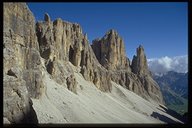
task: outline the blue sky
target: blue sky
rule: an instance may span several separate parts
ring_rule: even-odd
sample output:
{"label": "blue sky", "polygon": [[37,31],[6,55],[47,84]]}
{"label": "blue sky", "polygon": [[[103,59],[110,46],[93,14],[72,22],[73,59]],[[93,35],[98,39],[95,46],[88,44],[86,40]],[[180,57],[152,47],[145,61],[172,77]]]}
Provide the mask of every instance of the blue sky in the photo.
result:
{"label": "blue sky", "polygon": [[49,14],[52,20],[59,18],[71,22],[79,23],[83,29],[83,32],[88,34],[88,38],[91,44],[93,39],[104,36],[105,33],[110,29],[116,29],[119,34],[123,39],[125,44],[127,56],[131,59],[136,52],[136,49],[140,44],[144,46],[145,51],[147,58],[158,58],[164,56],[168,56],[170,57],[184,55],[188,54],[188,14],[187,3],[183,2],[164,2],[158,2],[150,3],[152,2],[136,3],[131,2],[123,3],[40,3],[36,3],[27,3],[30,9],[33,13],[37,21],[38,20],[43,20],[45,12]]}

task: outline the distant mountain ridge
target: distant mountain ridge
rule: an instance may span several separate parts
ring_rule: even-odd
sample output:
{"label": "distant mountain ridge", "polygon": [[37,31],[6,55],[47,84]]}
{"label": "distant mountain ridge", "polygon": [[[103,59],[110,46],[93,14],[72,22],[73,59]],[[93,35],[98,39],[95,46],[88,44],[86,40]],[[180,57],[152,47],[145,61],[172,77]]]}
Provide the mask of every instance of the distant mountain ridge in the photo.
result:
{"label": "distant mountain ridge", "polygon": [[188,99],[188,73],[179,73],[172,71],[170,71],[161,76],[155,75],[153,73],[153,76],[154,80],[158,83],[161,89],[166,105],[171,108],[182,114],[187,111]]}

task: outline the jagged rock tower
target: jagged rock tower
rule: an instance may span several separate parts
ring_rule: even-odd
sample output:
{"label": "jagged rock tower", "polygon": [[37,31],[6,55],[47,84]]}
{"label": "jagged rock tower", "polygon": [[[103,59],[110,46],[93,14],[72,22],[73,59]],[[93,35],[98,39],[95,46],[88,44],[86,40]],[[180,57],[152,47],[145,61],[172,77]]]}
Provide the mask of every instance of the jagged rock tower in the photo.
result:
{"label": "jagged rock tower", "polygon": [[126,56],[125,50],[124,43],[122,39],[115,30],[111,29],[106,34],[101,40],[97,39],[93,41],[92,47],[97,58],[102,66],[104,66],[106,69],[111,70],[125,69],[130,71],[130,67],[129,64],[130,64],[129,60]]}
{"label": "jagged rock tower", "polygon": [[45,14],[44,21],[39,21],[36,23],[33,15],[25,3],[3,3],[3,11],[3,58],[3,113],[4,121],[15,123],[19,123],[23,122],[30,123],[38,123],[37,118],[32,106],[31,98],[39,99],[45,91],[46,86],[43,82],[45,72],[49,73],[51,78],[62,86],[66,86],[72,92],[77,93],[76,89],[77,85],[72,66],[76,66],[85,79],[94,83],[97,88],[104,92],[110,92],[112,88],[111,85],[111,80],[134,92],[148,100],[151,100],[159,103],[163,103],[161,92],[156,82],[151,77],[149,70],[148,70],[146,58],[142,46],[137,49],[137,55],[135,55],[131,64],[125,53],[124,43],[122,39],[115,30],[111,30],[101,39],[94,40],[91,47],[88,41],[87,35],[82,33],[82,29],[79,24],[66,22],[60,19],[53,21],[51,19],[47,13]]}
{"label": "jagged rock tower", "polygon": [[82,29],[79,24],[75,24],[64,21],[63,22],[60,18],[52,22],[48,14],[45,14],[45,20],[40,22],[36,22],[36,32],[39,44],[40,50],[40,54],[45,60],[46,69],[56,82],[60,84],[65,83],[69,76],[70,79],[74,79],[73,82],[68,86],[72,86],[74,87],[69,87],[71,91],[76,92],[76,87],[74,75],[72,70],[69,64],[69,62],[73,64],[75,66],[80,68],[80,71],[86,80],[92,81],[96,86],[98,88],[103,91],[109,91],[111,90],[111,86],[109,74],[105,68],[101,67],[94,54],[91,47],[90,47],[86,34],[82,34]]}
{"label": "jagged rock tower", "polygon": [[140,45],[137,49],[137,55],[133,57],[132,63],[130,66],[130,62],[129,60],[126,56],[123,39],[118,35],[117,31],[116,31],[112,29],[105,34],[105,36],[100,39],[95,39],[92,44],[92,47],[95,54],[97,58],[101,65],[105,67],[108,71],[110,74],[112,82],[113,81],[134,92],[148,100],[151,99],[160,103],[163,103],[162,93],[161,95],[160,89],[156,82],[152,79],[151,74],[148,68],[147,64],[147,60],[144,52],[144,48]]}

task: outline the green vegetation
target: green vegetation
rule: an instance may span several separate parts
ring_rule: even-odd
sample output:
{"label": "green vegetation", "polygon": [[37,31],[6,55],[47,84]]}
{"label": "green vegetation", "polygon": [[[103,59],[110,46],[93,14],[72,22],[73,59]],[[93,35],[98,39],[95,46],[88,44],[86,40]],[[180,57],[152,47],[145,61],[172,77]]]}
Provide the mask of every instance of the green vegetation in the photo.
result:
{"label": "green vegetation", "polygon": [[167,107],[173,110],[182,115],[186,112],[188,112],[188,99],[186,99],[182,97],[169,88],[165,88],[160,90],[162,91],[164,95],[164,99]]}
{"label": "green vegetation", "polygon": [[182,102],[185,104],[179,104],[181,105],[176,104],[178,105],[174,104],[171,104],[167,105],[167,107],[173,110],[182,115],[186,112],[188,112],[188,100],[187,100],[183,98],[179,99],[183,101]]}
{"label": "green vegetation", "polygon": [[168,108],[173,110],[182,115],[186,112],[188,112],[188,73],[179,73],[172,71],[171,71],[161,76],[154,76],[154,78],[159,85],[166,105]]}

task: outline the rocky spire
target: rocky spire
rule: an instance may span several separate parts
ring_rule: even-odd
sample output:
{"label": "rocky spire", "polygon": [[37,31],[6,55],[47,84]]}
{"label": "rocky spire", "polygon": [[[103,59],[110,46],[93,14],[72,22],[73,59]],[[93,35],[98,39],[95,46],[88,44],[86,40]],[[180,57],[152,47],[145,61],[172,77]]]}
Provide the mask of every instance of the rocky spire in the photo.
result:
{"label": "rocky spire", "polygon": [[48,22],[52,22],[51,21],[50,17],[48,13],[45,13],[44,17],[44,21]]}
{"label": "rocky spire", "polygon": [[147,99],[151,98],[155,101],[162,103],[163,99],[159,88],[153,79],[148,75],[137,75],[138,72],[148,72],[146,57],[145,56],[143,47],[141,45],[137,50],[137,54],[134,58],[132,65],[133,74],[130,70],[129,61],[126,55],[123,39],[118,35],[117,31],[112,29],[107,32],[103,38],[95,40],[91,48],[88,41],[87,36],[83,34],[80,25],[68,22],[58,19],[52,22],[47,12],[44,17],[44,22],[40,21],[35,24],[35,20],[31,12],[24,3],[4,3],[3,10],[4,10],[3,19],[4,17],[3,28],[4,37],[3,44],[3,52],[4,56],[3,61],[3,89],[4,97],[3,101],[4,105],[3,113],[4,117],[8,119],[9,122],[20,123],[23,118],[29,120],[24,122],[36,123],[38,121],[36,116],[33,112],[33,107],[31,103],[31,98],[39,99],[46,90],[46,84],[44,83],[45,77],[44,78],[45,73],[49,73],[51,79],[57,82],[58,84],[63,85],[73,92],[77,93],[77,87],[80,86],[76,79],[75,72],[82,74],[85,80],[93,82],[96,87],[102,91],[111,91],[112,87],[111,80]]}
{"label": "rocky spire", "polygon": [[134,54],[131,66],[132,70],[133,73],[138,74],[146,74],[146,73],[148,74],[149,72],[147,62],[146,56],[144,52],[144,49],[142,45],[139,45],[139,46],[136,51],[137,53],[136,57]]}
{"label": "rocky spire", "polygon": [[129,67],[129,61],[127,57],[126,56],[125,48],[123,40],[118,34],[116,30],[112,29],[110,29],[105,35],[103,38],[99,39],[93,41],[92,46],[94,52],[101,65],[103,65],[106,69],[110,69],[114,70],[115,69],[124,68],[128,69]]}
{"label": "rocky spire", "polygon": [[114,37],[119,36],[116,30],[114,29],[110,29],[105,35],[104,37],[109,38],[109,37],[113,37],[116,36]]}
{"label": "rocky spire", "polygon": [[103,91],[111,91],[111,84],[109,74],[105,68],[101,67],[94,54],[90,46],[88,41],[87,34],[83,34],[82,29],[80,25],[76,23],[71,23],[63,20],[59,18],[54,21],[50,21],[48,14],[45,14],[44,22],[39,21],[36,25],[36,31],[40,48],[40,54],[45,60],[45,65],[48,72],[57,83],[60,84],[66,83],[69,90],[76,93],[76,87],[77,83],[75,79],[73,70],[69,64],[69,62],[74,66],[78,67],[80,72],[86,80],[92,81],[96,87]]}
{"label": "rocky spire", "polygon": [[147,61],[143,46],[139,45],[139,46],[136,51],[137,51],[137,55],[135,56],[134,54],[132,62],[131,67],[133,73],[136,74],[139,79],[141,83],[141,85],[145,90],[150,97],[151,98],[156,101],[160,103],[164,104],[163,98],[159,87],[157,83],[153,80],[151,76],[151,72],[148,69]]}

